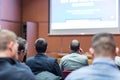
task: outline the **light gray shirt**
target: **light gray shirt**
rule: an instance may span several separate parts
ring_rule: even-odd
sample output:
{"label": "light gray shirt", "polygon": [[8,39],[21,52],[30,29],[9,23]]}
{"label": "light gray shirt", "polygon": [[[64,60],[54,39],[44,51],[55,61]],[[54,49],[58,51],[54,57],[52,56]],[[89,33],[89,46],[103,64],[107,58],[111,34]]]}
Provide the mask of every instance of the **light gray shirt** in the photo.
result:
{"label": "light gray shirt", "polygon": [[65,70],[74,70],[84,66],[88,65],[88,60],[87,56],[79,54],[80,53],[73,53],[69,54],[61,58],[60,65],[60,67],[62,71]]}

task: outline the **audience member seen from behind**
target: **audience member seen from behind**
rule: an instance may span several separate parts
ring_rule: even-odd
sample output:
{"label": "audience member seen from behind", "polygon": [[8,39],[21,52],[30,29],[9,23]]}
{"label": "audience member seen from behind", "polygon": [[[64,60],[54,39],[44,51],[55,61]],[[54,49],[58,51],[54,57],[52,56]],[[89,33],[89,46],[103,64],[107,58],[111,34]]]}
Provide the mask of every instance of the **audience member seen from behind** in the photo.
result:
{"label": "audience member seen from behind", "polygon": [[36,40],[35,43],[35,48],[37,52],[38,53],[34,56],[27,59],[26,64],[31,68],[32,72],[36,75],[41,72],[46,71],[50,72],[56,75],[57,76],[58,76],[62,77],[62,73],[60,69],[59,65],[57,61],[57,59],[52,58],[45,55],[45,54],[47,47],[48,43],[47,42],[44,38],[40,38]]}
{"label": "audience member seen from behind", "polygon": [[24,56],[26,56],[26,48],[27,48],[26,44],[27,44],[26,40],[21,37],[17,37],[18,49],[18,56],[15,58],[17,58],[16,62],[17,64],[15,65],[21,68],[31,72],[32,73],[30,68],[25,64],[24,63]]}
{"label": "audience member seen from behind", "polygon": [[92,48],[90,48],[90,52],[95,55],[94,56],[93,64],[90,66],[79,69],[70,74],[65,80],[120,80],[120,72],[117,67],[115,63],[114,64],[114,60],[116,53],[116,48],[115,41],[112,34],[108,33],[100,33],[96,34],[94,37],[93,35],[92,42]]}
{"label": "audience member seen from behind", "polygon": [[80,68],[84,66],[87,66],[88,64],[88,60],[87,56],[83,55],[82,56],[82,52],[80,46],[80,42],[77,40],[72,40],[72,43],[71,41],[70,46],[71,52],[67,55],[61,58],[60,64],[60,68],[63,70],[61,71],[66,70],[74,70]]}
{"label": "audience member seen from behind", "polygon": [[20,62],[24,62],[24,58],[26,54],[26,49],[27,51],[26,47],[27,49],[27,42],[24,38],[20,37],[18,37],[17,40],[19,46],[18,47],[18,59]]}
{"label": "audience member seen from behind", "polygon": [[7,30],[0,30],[0,80],[35,80],[34,75],[33,76],[32,72],[28,71],[27,70],[20,66],[18,66],[18,63],[16,61],[17,52],[18,48],[18,44],[16,38],[16,34],[14,32]]}

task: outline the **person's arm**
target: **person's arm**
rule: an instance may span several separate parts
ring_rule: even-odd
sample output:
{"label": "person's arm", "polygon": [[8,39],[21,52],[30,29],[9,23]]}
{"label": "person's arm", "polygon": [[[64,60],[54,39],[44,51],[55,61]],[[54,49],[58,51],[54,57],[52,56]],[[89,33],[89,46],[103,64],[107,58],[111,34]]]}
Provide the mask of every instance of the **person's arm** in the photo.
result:
{"label": "person's arm", "polygon": [[82,48],[79,48],[79,52],[82,56],[84,53],[84,52]]}

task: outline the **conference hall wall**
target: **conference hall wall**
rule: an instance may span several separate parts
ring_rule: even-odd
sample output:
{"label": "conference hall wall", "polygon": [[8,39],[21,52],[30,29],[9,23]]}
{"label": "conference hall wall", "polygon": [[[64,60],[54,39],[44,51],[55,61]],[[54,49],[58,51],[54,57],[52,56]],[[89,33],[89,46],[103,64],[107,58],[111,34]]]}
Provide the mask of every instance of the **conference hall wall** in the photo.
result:
{"label": "conference hall wall", "polygon": [[21,26],[20,28],[21,24],[21,1],[19,0],[0,0],[0,5],[1,3],[0,8],[0,24],[2,29],[8,29],[14,31],[19,37],[21,34]]}
{"label": "conference hall wall", "polygon": [[[81,46],[86,53],[88,51],[90,46],[91,46],[91,39],[92,35],[74,35],[64,36],[60,36],[48,35],[48,22],[49,18],[48,20],[49,15],[48,11],[49,9],[49,5],[48,0],[23,0],[23,22],[31,21],[39,23],[38,24],[38,37],[42,37],[46,39],[47,40],[49,44],[48,43],[48,48],[47,52],[62,53],[66,53],[70,51],[69,47],[69,43],[70,43],[72,39],[77,39],[81,42]],[[117,45],[120,49],[120,35],[114,35],[117,43]]]}

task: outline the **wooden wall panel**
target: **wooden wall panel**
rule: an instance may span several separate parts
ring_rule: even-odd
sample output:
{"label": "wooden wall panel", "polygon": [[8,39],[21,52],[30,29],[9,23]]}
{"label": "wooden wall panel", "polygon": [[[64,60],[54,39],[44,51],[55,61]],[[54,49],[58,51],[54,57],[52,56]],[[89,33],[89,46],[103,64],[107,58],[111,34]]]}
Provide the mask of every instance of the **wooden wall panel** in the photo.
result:
{"label": "wooden wall panel", "polygon": [[9,22],[5,21],[1,21],[1,27],[2,29],[6,29],[14,31],[17,35],[17,36],[21,36],[21,30],[20,23]]}
{"label": "wooden wall panel", "polygon": [[120,50],[120,35],[116,35],[113,37],[115,37],[117,48],[118,46]]}
{"label": "wooden wall panel", "polygon": [[[29,20],[30,21],[37,21],[39,24],[39,28],[38,30],[39,34],[38,32],[38,37],[42,37],[46,39],[47,39],[47,40],[49,44],[48,49],[47,51],[50,52],[56,52],[60,53],[63,52],[67,52],[71,51],[69,49],[69,43],[70,43],[72,39],[78,39],[80,41],[81,45],[81,46],[85,52],[89,51],[89,49],[91,45],[91,39],[92,35],[82,35],[66,36],[49,36],[48,33],[48,14],[49,16],[48,9],[48,0],[23,0],[23,21],[25,22]],[[118,46],[120,49],[120,35],[115,35],[115,38]]]}
{"label": "wooden wall panel", "polygon": [[68,53],[69,51],[70,53],[70,49],[69,45],[72,39],[76,39],[74,35],[74,37],[72,36],[64,36],[62,39],[62,44],[61,42],[62,46],[62,52]]}
{"label": "wooden wall panel", "polygon": [[[62,46],[63,50],[62,48],[63,52],[70,52],[70,44],[73,39],[76,39],[80,41],[80,45],[81,47],[84,51],[88,51],[90,46],[91,46],[90,42],[91,43],[90,39],[91,41],[91,36],[84,35],[86,36],[80,35],[75,35],[77,36],[73,35],[75,36],[63,36],[62,39],[62,44],[61,42]],[[88,41],[88,39],[89,39],[89,40]]]}
{"label": "wooden wall panel", "polygon": [[36,54],[36,51],[34,47],[35,40],[38,38],[38,24],[35,22],[27,22],[27,40],[28,44],[27,53],[27,57],[28,57],[32,56]]}
{"label": "wooden wall panel", "polygon": [[21,22],[21,7],[22,9],[21,4],[21,0],[2,0],[2,12],[1,10],[2,16],[2,20],[6,20],[19,21]]}
{"label": "wooden wall panel", "polygon": [[39,21],[45,22],[43,21],[48,21],[48,0],[23,0],[23,19],[24,23],[26,21],[34,21],[41,22]]}
{"label": "wooden wall panel", "polygon": [[45,23],[39,23],[39,31],[38,36],[47,37],[48,37],[48,23],[47,22]]}
{"label": "wooden wall panel", "polygon": [[57,36],[59,37],[55,36],[57,37],[51,36],[48,34],[48,23],[39,23],[39,35],[37,36],[45,38],[48,42],[48,47],[47,52],[60,52],[61,50],[61,37]]}
{"label": "wooden wall panel", "polygon": [[1,24],[0,22],[2,28],[4,29],[8,29],[13,31],[19,36],[21,36],[21,16],[22,18],[21,13],[21,7],[22,9],[21,4],[21,0],[0,0],[0,5],[1,3],[0,8],[0,20]]}
{"label": "wooden wall panel", "polygon": [[2,1],[0,0],[0,20],[2,16]]}

